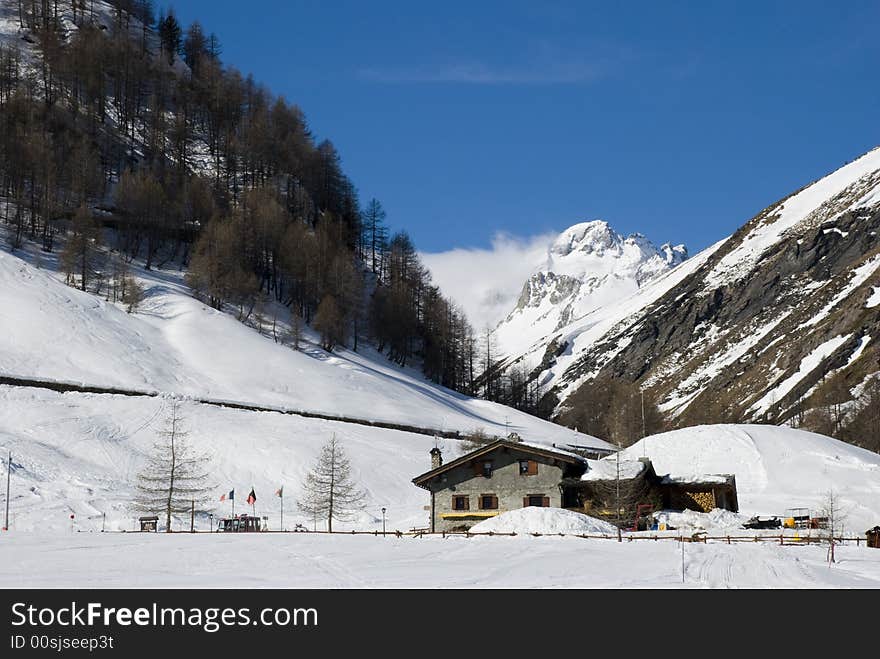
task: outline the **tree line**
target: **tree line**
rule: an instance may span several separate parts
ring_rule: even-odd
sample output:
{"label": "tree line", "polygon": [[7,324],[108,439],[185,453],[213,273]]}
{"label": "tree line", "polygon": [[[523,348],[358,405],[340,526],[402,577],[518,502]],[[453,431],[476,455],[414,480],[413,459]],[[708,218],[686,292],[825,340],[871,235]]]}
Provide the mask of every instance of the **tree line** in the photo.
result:
{"label": "tree line", "polygon": [[[128,265],[137,258],[147,270],[178,262],[188,269],[188,281],[195,293],[213,307],[232,309],[247,323],[267,305],[286,309],[290,328],[313,325],[327,351],[345,345],[357,350],[364,339],[401,366],[419,364],[428,378],[454,389],[474,393],[477,341],[463,313],[437,289],[406,232],[390,232],[381,203],[374,199],[363,205],[333,143],[313,137],[302,109],[221,61],[221,42],[196,22],[184,28],[171,9],[157,13],[151,0],[113,0],[109,22],[83,0],[18,2],[18,24],[38,55],[35,60],[16,46],[0,46],[0,212],[14,250],[26,240],[36,241],[45,253],[64,250],[61,261],[71,285],[108,294],[115,253]],[[77,26],[68,32],[65,16]]]}

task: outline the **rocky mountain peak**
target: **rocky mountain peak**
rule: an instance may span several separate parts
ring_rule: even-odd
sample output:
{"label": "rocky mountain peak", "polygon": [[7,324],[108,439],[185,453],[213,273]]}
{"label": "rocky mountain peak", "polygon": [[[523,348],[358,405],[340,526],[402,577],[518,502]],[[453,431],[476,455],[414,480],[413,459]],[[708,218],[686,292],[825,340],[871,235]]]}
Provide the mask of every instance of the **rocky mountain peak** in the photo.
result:
{"label": "rocky mountain peak", "polygon": [[625,237],[618,233],[605,220],[594,220],[576,224],[561,232],[548,247],[546,260],[536,268],[525,282],[515,307],[496,329],[496,340],[501,351],[511,354],[538,341],[549,339],[554,331],[616,299],[632,294],[648,281],[682,262],[688,256],[684,245],[657,247],[644,235],[635,233]]}

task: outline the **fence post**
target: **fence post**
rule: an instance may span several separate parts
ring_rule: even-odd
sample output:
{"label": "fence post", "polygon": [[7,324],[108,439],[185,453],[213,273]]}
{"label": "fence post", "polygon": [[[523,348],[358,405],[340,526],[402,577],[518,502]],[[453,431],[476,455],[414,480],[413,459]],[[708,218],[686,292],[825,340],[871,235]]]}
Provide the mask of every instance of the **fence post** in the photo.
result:
{"label": "fence post", "polygon": [[783,541],[784,534],[780,534],[780,543],[778,544],[782,545],[784,544]]}
{"label": "fence post", "polygon": [[731,540],[729,534],[727,537],[727,544],[729,545],[731,544]]}
{"label": "fence post", "polygon": [[618,526],[617,531],[618,542],[622,542],[622,534],[620,529]]}

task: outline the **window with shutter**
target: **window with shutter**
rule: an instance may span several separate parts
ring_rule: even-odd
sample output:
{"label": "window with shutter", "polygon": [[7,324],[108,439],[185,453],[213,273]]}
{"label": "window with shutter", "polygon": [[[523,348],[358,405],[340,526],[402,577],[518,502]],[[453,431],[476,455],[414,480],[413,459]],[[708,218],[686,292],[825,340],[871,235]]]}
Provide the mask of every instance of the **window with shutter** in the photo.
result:
{"label": "window with shutter", "polygon": [[453,510],[458,511],[469,511],[469,497],[465,495],[453,495],[452,506]]}
{"label": "window with shutter", "polygon": [[538,465],[537,461],[533,460],[524,459],[519,461],[519,473],[522,475],[536,475],[538,472]]}
{"label": "window with shutter", "polygon": [[543,494],[533,494],[525,498],[526,503],[523,504],[529,506],[542,507],[549,507],[549,498],[544,496]]}
{"label": "window with shutter", "polygon": [[494,510],[498,508],[498,501],[497,497],[493,494],[481,494],[479,499],[480,505],[480,510]]}

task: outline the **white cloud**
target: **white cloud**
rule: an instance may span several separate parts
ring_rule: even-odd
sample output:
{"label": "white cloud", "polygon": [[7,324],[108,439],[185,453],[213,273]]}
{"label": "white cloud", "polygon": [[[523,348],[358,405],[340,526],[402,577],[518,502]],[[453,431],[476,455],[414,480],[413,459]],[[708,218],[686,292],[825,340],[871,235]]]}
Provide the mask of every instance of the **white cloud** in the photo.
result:
{"label": "white cloud", "polygon": [[421,258],[432,274],[434,283],[438,285],[445,295],[461,307],[477,332],[482,331],[487,325],[493,327],[512,310],[527,278],[546,261],[548,248],[558,234],[550,233],[523,238],[500,232],[493,237],[491,248],[460,248],[438,253],[422,253]]}
{"label": "white cloud", "polygon": [[480,62],[459,62],[441,67],[417,69],[389,70],[370,68],[361,69],[358,73],[360,78],[373,82],[392,84],[423,83],[457,83],[479,85],[523,85],[576,84],[596,82],[604,73],[599,67],[582,64],[567,63],[563,65],[515,68],[496,68]]}

